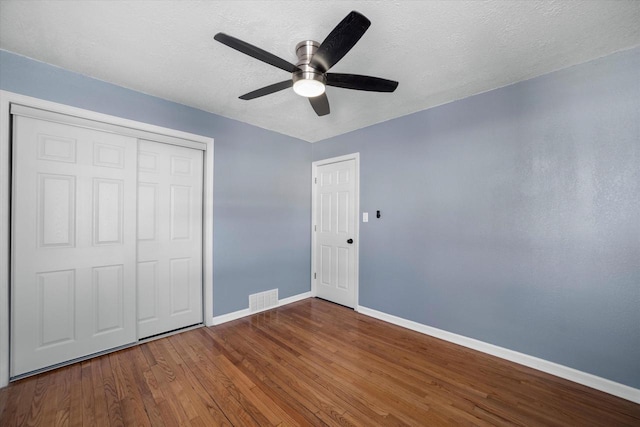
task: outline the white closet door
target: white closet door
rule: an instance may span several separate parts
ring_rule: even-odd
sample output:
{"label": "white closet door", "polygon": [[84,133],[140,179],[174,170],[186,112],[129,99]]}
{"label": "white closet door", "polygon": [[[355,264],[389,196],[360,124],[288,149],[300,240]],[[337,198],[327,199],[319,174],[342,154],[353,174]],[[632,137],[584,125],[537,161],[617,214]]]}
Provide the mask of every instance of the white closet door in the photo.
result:
{"label": "white closet door", "polygon": [[136,139],[94,130],[24,117],[14,116],[14,146],[12,218],[13,225],[12,248],[12,320],[11,375],[15,376],[136,341],[135,289],[136,267]]}
{"label": "white closet door", "polygon": [[144,338],[203,322],[202,295],[202,231],[203,151],[155,142],[140,140],[138,148],[138,336]]}

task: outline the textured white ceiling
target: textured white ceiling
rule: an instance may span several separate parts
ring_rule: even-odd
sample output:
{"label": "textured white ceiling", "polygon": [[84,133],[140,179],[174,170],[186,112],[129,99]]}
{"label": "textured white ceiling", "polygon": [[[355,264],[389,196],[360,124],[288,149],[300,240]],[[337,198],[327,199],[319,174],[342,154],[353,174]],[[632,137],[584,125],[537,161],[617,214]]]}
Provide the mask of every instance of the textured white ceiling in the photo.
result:
{"label": "textured white ceiling", "polygon": [[[618,51],[640,45],[640,1],[214,1],[0,1],[0,48],[132,89],[313,142],[536,76]],[[373,22],[361,41],[330,71],[378,76],[401,82],[395,93],[371,93],[328,87],[331,115],[317,118],[307,100],[288,90],[250,101],[239,100],[237,96],[290,77],[286,72],[253,59],[213,40],[215,33],[224,32],[255,45],[295,64],[295,44],[306,39],[321,41],[350,10],[357,10]]]}

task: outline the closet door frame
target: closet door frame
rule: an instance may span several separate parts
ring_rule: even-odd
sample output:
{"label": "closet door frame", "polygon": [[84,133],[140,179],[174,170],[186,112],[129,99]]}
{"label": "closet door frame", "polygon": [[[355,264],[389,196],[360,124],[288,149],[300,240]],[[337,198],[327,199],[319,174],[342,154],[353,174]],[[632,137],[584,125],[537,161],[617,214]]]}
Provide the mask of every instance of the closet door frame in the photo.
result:
{"label": "closet door frame", "polygon": [[203,318],[206,326],[213,326],[213,190],[214,140],[211,138],[144,123],[99,113],[10,92],[0,90],[0,388],[9,384],[10,330],[9,326],[10,312],[10,265],[11,261],[10,244],[11,224],[10,220],[11,200],[11,104],[43,110],[45,116],[49,111],[54,115],[62,114],[69,117],[67,123],[120,133],[128,136],[199,149],[204,151],[203,214]]}

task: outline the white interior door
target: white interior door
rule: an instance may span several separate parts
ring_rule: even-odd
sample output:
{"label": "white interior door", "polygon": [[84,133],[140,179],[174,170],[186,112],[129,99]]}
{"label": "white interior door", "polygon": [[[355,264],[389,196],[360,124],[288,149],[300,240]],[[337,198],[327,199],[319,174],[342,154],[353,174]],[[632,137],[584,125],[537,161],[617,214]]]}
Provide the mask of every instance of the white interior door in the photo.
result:
{"label": "white interior door", "polygon": [[356,300],[355,288],[356,274],[356,223],[357,219],[356,204],[356,171],[355,160],[347,160],[338,162],[317,166],[316,198],[315,202],[316,216],[316,245],[315,249],[316,267],[316,296],[353,308]]}
{"label": "white interior door", "polygon": [[140,339],[203,322],[202,289],[202,231],[203,151],[148,141],[139,141],[138,168],[138,330]]}
{"label": "white interior door", "polygon": [[24,117],[14,116],[14,145],[12,219],[12,316],[11,375],[15,376],[136,341],[135,297],[136,273],[135,211],[136,207],[136,139],[125,136]]}

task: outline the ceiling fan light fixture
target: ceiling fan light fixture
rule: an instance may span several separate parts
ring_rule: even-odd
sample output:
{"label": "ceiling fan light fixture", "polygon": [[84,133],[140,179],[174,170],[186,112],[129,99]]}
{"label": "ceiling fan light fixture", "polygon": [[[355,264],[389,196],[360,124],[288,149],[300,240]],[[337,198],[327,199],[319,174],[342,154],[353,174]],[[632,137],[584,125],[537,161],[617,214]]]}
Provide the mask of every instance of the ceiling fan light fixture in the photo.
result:
{"label": "ceiling fan light fixture", "polygon": [[326,78],[322,74],[314,72],[304,71],[294,73],[293,78],[293,89],[297,95],[309,98],[318,96],[323,94],[325,91]]}
{"label": "ceiling fan light fixture", "polygon": [[321,81],[310,79],[302,79],[294,83],[293,89],[298,95],[309,98],[310,97],[315,97],[321,95],[325,92],[325,85]]}

